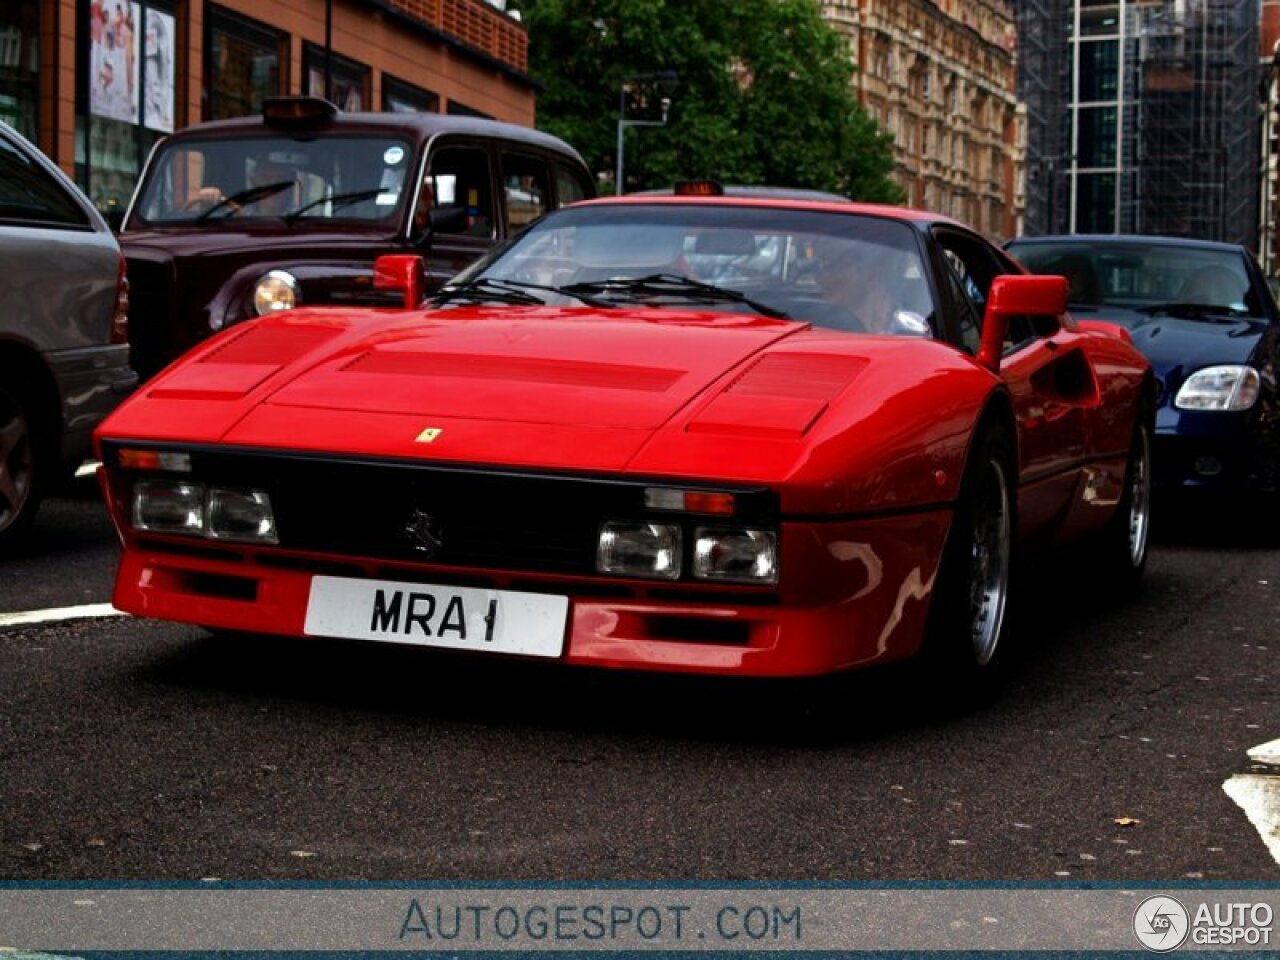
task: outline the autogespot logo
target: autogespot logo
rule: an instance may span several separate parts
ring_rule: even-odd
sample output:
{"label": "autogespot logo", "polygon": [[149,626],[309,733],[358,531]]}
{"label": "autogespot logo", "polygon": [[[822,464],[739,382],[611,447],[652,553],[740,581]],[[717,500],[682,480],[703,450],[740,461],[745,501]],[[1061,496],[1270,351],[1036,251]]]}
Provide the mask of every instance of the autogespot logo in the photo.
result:
{"label": "autogespot logo", "polygon": [[1182,945],[1189,932],[1190,918],[1186,909],[1179,901],[1169,896],[1157,895],[1145,899],[1136,910],[1133,922],[1135,934],[1144,947],[1151,951],[1163,953],[1171,951]]}

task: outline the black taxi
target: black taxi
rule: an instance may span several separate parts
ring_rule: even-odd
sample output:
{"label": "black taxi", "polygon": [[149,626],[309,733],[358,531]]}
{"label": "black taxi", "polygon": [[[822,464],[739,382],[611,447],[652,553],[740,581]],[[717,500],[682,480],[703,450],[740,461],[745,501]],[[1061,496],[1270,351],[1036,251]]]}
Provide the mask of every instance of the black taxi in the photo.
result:
{"label": "black taxi", "polygon": [[130,283],[129,332],[133,367],[146,379],[203,338],[244,319],[305,304],[378,304],[387,296],[374,285],[373,260],[387,253],[420,254],[424,262],[423,290],[428,292],[547,210],[595,195],[593,181],[579,154],[560,139],[528,128],[477,118],[424,113],[347,113],[317,98],[293,97],[267,100],[262,115],[193,125],[160,142],[151,155],[124,218],[119,240],[128,264]]}

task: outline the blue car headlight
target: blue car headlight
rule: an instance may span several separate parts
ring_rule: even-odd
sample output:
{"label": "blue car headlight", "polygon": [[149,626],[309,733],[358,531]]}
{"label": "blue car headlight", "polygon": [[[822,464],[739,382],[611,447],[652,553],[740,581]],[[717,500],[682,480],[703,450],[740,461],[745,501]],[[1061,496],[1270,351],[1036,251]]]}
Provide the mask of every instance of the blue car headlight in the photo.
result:
{"label": "blue car headlight", "polygon": [[1197,411],[1241,411],[1250,409],[1257,401],[1260,390],[1260,377],[1255,369],[1246,365],[1218,365],[1197,370],[1183,383],[1174,399],[1174,406],[1182,410]]}

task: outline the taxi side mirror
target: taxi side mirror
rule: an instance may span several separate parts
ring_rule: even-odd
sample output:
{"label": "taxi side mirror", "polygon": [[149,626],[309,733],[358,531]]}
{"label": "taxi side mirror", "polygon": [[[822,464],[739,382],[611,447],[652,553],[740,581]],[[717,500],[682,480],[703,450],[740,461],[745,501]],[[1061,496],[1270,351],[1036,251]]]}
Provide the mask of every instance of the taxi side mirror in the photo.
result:
{"label": "taxi side mirror", "polygon": [[1037,276],[1013,274],[998,276],[993,280],[987,299],[978,361],[993,371],[998,371],[1011,318],[1020,315],[1037,315],[1062,316],[1066,310],[1069,284],[1064,276]]}
{"label": "taxi side mirror", "polygon": [[407,254],[390,254],[377,257],[374,264],[374,290],[400,290],[403,295],[403,305],[405,309],[411,309],[417,306],[422,298],[424,264],[422,256]]}

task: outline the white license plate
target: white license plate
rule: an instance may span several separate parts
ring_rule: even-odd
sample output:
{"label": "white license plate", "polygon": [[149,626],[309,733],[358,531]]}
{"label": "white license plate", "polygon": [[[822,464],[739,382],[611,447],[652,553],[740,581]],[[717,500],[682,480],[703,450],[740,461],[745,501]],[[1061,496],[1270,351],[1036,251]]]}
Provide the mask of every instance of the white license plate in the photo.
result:
{"label": "white license plate", "polygon": [[568,607],[568,597],[519,592],[321,576],[312,578],[304,631],[311,635],[544,657],[558,657],[563,649]]}

